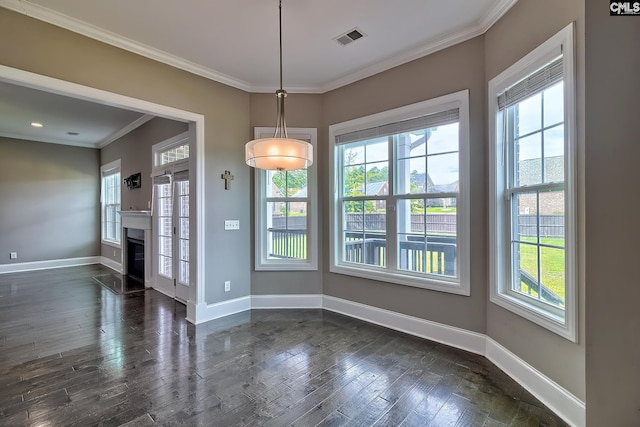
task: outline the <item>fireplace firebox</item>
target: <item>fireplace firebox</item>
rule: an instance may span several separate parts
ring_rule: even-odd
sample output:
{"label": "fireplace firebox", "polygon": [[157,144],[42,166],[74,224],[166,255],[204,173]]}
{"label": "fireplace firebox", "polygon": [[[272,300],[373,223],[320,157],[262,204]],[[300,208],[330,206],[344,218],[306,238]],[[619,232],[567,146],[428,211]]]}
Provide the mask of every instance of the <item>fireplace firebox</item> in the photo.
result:
{"label": "fireplace firebox", "polygon": [[145,251],[144,230],[131,228],[127,228],[127,243],[127,276],[144,284],[145,282],[145,257],[144,253]]}

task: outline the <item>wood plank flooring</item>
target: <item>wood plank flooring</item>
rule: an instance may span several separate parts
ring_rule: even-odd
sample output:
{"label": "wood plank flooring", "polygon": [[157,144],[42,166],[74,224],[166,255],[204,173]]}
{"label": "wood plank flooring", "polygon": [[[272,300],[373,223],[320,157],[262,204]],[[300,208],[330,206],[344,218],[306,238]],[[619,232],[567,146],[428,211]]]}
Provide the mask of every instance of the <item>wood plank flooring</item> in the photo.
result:
{"label": "wood plank flooring", "polygon": [[254,310],[195,326],[186,323],[184,306],[153,290],[119,296],[102,287],[90,277],[112,272],[99,265],[0,275],[0,426],[120,426],[260,426],[565,426],[560,419],[485,358],[322,310]]}

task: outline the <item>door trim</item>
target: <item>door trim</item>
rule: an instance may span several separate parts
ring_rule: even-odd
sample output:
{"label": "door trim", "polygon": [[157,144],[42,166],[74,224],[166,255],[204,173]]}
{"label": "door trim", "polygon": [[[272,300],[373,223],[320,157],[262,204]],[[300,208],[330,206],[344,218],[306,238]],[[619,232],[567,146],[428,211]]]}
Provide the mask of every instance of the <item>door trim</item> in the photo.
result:
{"label": "door trim", "polygon": [[195,143],[195,150],[189,161],[189,169],[194,172],[192,177],[195,186],[193,207],[194,211],[193,220],[190,226],[190,233],[193,237],[190,246],[190,255],[193,255],[190,280],[194,286],[190,286],[189,299],[187,303],[187,320],[194,324],[199,321],[197,307],[206,306],[205,297],[205,270],[204,265],[205,241],[205,210],[204,199],[206,182],[204,178],[205,158],[204,153],[205,145],[204,132],[205,116],[203,115],[148,101],[50,77],[6,66],[0,64],[0,81],[28,87],[75,98],[122,108],[132,109],[148,114],[181,121],[188,122],[192,139]]}

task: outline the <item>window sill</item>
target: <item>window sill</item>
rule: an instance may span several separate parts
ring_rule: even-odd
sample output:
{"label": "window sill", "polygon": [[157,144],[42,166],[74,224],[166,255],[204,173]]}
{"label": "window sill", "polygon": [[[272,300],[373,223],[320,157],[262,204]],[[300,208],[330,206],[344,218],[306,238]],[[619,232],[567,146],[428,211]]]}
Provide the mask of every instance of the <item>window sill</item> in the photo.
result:
{"label": "window sill", "polygon": [[520,316],[575,343],[577,338],[574,328],[570,326],[566,320],[566,310],[564,316],[559,316],[543,309],[534,304],[529,303],[523,298],[519,298],[503,293],[491,293],[490,301]]}
{"label": "window sill", "polygon": [[101,240],[101,244],[102,244],[116,248],[121,249],[121,244],[122,243],[113,241],[107,240]]}
{"label": "window sill", "polygon": [[317,265],[309,263],[279,263],[276,262],[272,263],[262,263],[255,266],[255,271],[318,271]]}
{"label": "window sill", "polygon": [[415,276],[397,271],[393,272],[384,270],[370,266],[363,268],[355,266],[340,264],[342,265],[331,265],[330,272],[380,281],[399,285],[415,287],[423,289],[455,294],[465,296],[470,296],[470,290],[468,285],[464,286],[456,279],[451,279],[443,278],[439,280],[432,277],[427,278]]}

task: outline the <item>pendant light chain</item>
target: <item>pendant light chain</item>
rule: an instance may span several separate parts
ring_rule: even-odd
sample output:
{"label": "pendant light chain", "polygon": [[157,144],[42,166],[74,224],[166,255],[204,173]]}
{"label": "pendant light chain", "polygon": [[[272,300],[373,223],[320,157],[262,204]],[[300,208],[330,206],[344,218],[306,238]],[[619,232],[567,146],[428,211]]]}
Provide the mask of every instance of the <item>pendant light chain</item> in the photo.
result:
{"label": "pendant light chain", "polygon": [[248,165],[259,169],[284,171],[295,170],[310,167],[313,163],[313,145],[307,141],[288,137],[286,126],[284,103],[287,93],[283,88],[283,53],[282,30],[282,0],[279,0],[279,44],[280,88],[276,91],[277,109],[277,117],[275,133],[273,138],[259,138],[248,142],[245,146],[245,160]]}
{"label": "pendant light chain", "polygon": [[283,68],[282,39],[282,0],[280,0],[279,3],[279,54],[280,76],[280,91],[283,91]]}
{"label": "pendant light chain", "polygon": [[276,127],[274,137],[288,138],[286,126],[285,115],[284,99],[287,95],[287,93],[283,88],[283,65],[282,20],[282,0],[279,0],[279,64],[280,68],[279,72],[280,80],[280,89],[276,91],[277,103],[277,116]]}

